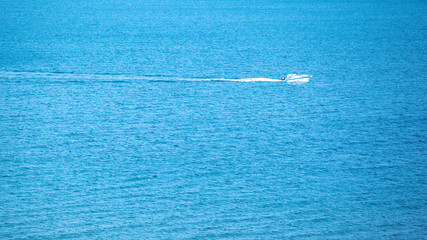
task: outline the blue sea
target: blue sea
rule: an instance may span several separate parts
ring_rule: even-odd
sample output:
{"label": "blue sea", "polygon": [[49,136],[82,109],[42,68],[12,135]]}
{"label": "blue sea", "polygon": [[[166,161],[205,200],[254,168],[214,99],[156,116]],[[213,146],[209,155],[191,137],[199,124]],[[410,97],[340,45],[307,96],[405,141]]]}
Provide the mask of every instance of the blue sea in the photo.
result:
{"label": "blue sea", "polygon": [[[427,239],[427,3],[420,0],[246,0],[75,0],[1,0],[0,6],[0,239]],[[292,84],[262,80],[279,78],[293,71],[314,76],[306,83]]]}

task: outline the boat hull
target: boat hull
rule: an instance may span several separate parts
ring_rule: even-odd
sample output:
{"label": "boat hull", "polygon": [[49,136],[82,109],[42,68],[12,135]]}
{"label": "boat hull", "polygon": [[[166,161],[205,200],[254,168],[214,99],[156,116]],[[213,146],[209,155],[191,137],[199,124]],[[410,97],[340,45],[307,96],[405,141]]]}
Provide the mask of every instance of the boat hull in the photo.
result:
{"label": "boat hull", "polygon": [[312,76],[306,75],[301,75],[293,77],[287,79],[287,82],[290,83],[300,83],[309,82],[309,81]]}

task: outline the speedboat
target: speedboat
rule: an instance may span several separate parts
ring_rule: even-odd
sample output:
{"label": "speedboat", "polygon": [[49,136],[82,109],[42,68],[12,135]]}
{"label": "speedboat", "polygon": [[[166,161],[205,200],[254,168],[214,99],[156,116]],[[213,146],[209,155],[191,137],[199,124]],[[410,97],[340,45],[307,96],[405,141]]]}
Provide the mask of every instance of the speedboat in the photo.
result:
{"label": "speedboat", "polygon": [[297,72],[293,72],[295,73],[288,73],[287,72],[286,77],[282,77],[282,80],[287,82],[290,83],[299,83],[308,82],[309,80],[312,76],[310,75],[301,75]]}

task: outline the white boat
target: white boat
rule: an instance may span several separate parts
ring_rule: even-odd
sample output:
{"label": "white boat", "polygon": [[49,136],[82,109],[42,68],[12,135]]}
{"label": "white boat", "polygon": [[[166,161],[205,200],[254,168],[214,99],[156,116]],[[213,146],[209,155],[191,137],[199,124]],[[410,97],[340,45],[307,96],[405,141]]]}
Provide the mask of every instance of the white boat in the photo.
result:
{"label": "white boat", "polygon": [[288,73],[287,72],[286,77],[282,77],[282,80],[287,82],[290,83],[299,83],[308,82],[309,80],[312,76],[310,75],[301,75],[297,72],[293,72],[295,73]]}

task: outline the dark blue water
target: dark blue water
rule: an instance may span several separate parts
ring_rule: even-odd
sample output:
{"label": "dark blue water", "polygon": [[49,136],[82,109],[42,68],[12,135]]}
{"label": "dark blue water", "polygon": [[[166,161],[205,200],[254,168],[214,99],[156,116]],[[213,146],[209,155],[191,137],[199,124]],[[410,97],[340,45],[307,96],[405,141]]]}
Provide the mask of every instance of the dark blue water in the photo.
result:
{"label": "dark blue water", "polygon": [[[427,135],[427,4],[422,1],[271,1],[190,1],[115,1],[111,0],[75,1],[6,1],[0,3],[0,239],[423,239],[427,238],[427,189],[426,185]],[[287,71],[297,71],[315,76],[308,83],[292,85],[281,82],[235,82],[237,78],[279,78]]]}

